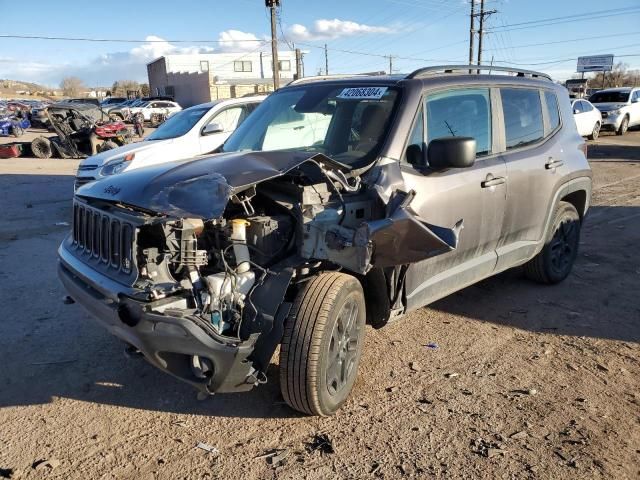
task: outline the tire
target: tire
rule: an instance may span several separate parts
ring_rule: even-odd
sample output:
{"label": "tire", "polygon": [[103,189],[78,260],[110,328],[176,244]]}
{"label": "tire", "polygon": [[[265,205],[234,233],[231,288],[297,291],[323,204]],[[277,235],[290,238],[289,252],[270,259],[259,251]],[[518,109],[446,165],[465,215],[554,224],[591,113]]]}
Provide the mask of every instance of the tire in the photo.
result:
{"label": "tire", "polygon": [[109,116],[112,120],[119,121],[124,121],[124,115],[119,113],[111,113],[113,114],[109,114]]}
{"label": "tire", "polygon": [[100,145],[98,149],[99,152],[102,152],[113,149],[118,148],[118,144],[110,140],[107,140]]}
{"label": "tire", "polygon": [[31,150],[35,157],[42,159],[49,159],[52,155],[52,146],[50,140],[41,136],[34,139],[31,143]]}
{"label": "tire", "polygon": [[311,279],[297,295],[286,323],[280,354],[280,379],[281,391],[285,401],[294,409],[310,415],[327,416],[334,414],[346,400],[354,384],[361,355],[365,328],[366,309],[363,291],[359,281],[350,275],[336,272],[325,272]]}
{"label": "tire", "polygon": [[12,127],[12,135],[16,138],[17,138],[23,135],[24,131],[21,126],[16,125]]}
{"label": "tire", "polygon": [[599,121],[595,123],[592,133],[588,137],[589,140],[597,140],[599,136],[601,126]]}
{"label": "tire", "polygon": [[625,134],[627,132],[629,123],[629,117],[625,116],[622,121],[621,125],[620,126],[616,131],[616,135],[620,136]]}
{"label": "tire", "polygon": [[560,202],[555,211],[550,230],[547,235],[543,249],[534,258],[524,265],[524,273],[530,279],[543,284],[556,284],[565,279],[570,273],[577,254],[580,237],[580,217],[575,207],[567,202]]}

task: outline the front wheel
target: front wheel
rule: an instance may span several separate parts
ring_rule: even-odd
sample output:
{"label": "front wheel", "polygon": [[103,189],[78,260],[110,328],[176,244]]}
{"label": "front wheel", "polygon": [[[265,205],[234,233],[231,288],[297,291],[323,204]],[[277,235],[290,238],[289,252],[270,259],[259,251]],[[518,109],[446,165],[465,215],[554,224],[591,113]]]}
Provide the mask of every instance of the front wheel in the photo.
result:
{"label": "front wheel", "polygon": [[616,134],[620,136],[625,134],[627,132],[629,124],[629,118],[625,116],[622,121],[621,125],[620,126],[616,132]]}
{"label": "front wheel", "polygon": [[328,416],[334,414],[346,400],[354,384],[361,355],[364,337],[366,309],[362,287],[357,279],[347,274],[336,272],[325,272],[309,280],[298,294],[285,325],[285,330],[280,355],[280,382],[283,398],[292,408],[310,415]]}
{"label": "front wheel", "polygon": [[601,127],[600,122],[596,122],[596,123],[593,128],[591,135],[588,136],[588,139],[593,140],[597,140],[597,139],[599,136],[600,129]]}
{"label": "front wheel", "polygon": [[551,284],[559,283],[569,275],[577,254],[580,237],[580,217],[575,207],[567,202],[560,202],[555,211],[551,228],[542,251],[531,260],[524,265],[524,272],[527,277],[540,283]]}
{"label": "front wheel", "polygon": [[12,127],[12,135],[16,138],[17,138],[23,135],[24,131],[21,126],[16,125]]}

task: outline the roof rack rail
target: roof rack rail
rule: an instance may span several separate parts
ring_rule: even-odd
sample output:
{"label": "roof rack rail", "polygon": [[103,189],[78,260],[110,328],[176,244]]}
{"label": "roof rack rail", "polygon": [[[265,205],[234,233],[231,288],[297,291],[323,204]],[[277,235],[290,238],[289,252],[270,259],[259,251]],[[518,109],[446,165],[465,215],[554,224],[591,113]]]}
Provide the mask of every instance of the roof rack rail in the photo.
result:
{"label": "roof rack rail", "polygon": [[522,77],[529,76],[533,78],[543,78],[552,81],[552,78],[547,74],[540,72],[516,68],[508,67],[485,65],[440,65],[421,68],[413,72],[406,77],[406,79],[420,78],[428,75],[441,73],[448,74],[457,72],[461,74],[465,71],[469,74],[478,74],[482,71],[487,71],[490,73],[493,71],[511,73],[517,74],[514,76]]}
{"label": "roof rack rail", "polygon": [[375,76],[372,74],[336,74],[332,75],[328,75],[312,76],[304,77],[290,81],[286,86],[296,85],[308,82],[308,81],[329,80],[335,80],[351,78],[356,77],[366,77]]}

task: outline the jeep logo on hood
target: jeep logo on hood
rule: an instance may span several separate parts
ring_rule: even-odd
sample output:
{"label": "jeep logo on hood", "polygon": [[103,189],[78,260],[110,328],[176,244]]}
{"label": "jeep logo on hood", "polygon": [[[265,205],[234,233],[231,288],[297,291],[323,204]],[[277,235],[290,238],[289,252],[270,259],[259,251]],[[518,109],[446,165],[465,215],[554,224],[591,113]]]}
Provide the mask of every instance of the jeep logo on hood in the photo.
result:
{"label": "jeep logo on hood", "polygon": [[107,194],[114,196],[118,194],[120,192],[121,188],[113,186],[114,185],[110,185],[104,189],[104,193]]}

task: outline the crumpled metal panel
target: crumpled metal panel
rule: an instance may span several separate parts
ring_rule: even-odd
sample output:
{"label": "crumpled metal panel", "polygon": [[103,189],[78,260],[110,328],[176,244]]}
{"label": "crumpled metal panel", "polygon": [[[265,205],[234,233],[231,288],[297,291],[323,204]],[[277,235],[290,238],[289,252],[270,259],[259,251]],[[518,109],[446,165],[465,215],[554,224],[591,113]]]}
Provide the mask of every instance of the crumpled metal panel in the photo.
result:
{"label": "crumpled metal panel", "polygon": [[389,217],[364,223],[357,229],[354,241],[355,246],[371,245],[372,249],[369,269],[373,267],[381,268],[414,263],[457,249],[459,234],[463,224],[462,219],[452,228],[448,228],[432,225],[419,218],[417,214],[410,209],[409,205],[413,197],[413,193],[396,192],[390,203],[397,205]]}
{"label": "crumpled metal panel", "polygon": [[126,172],[80,187],[76,193],[80,197],[94,198],[121,203],[170,216],[210,219],[220,217],[231,195],[258,183],[280,176],[310,159],[310,154],[303,152],[281,152],[241,152],[215,155],[199,159],[164,163]]}

